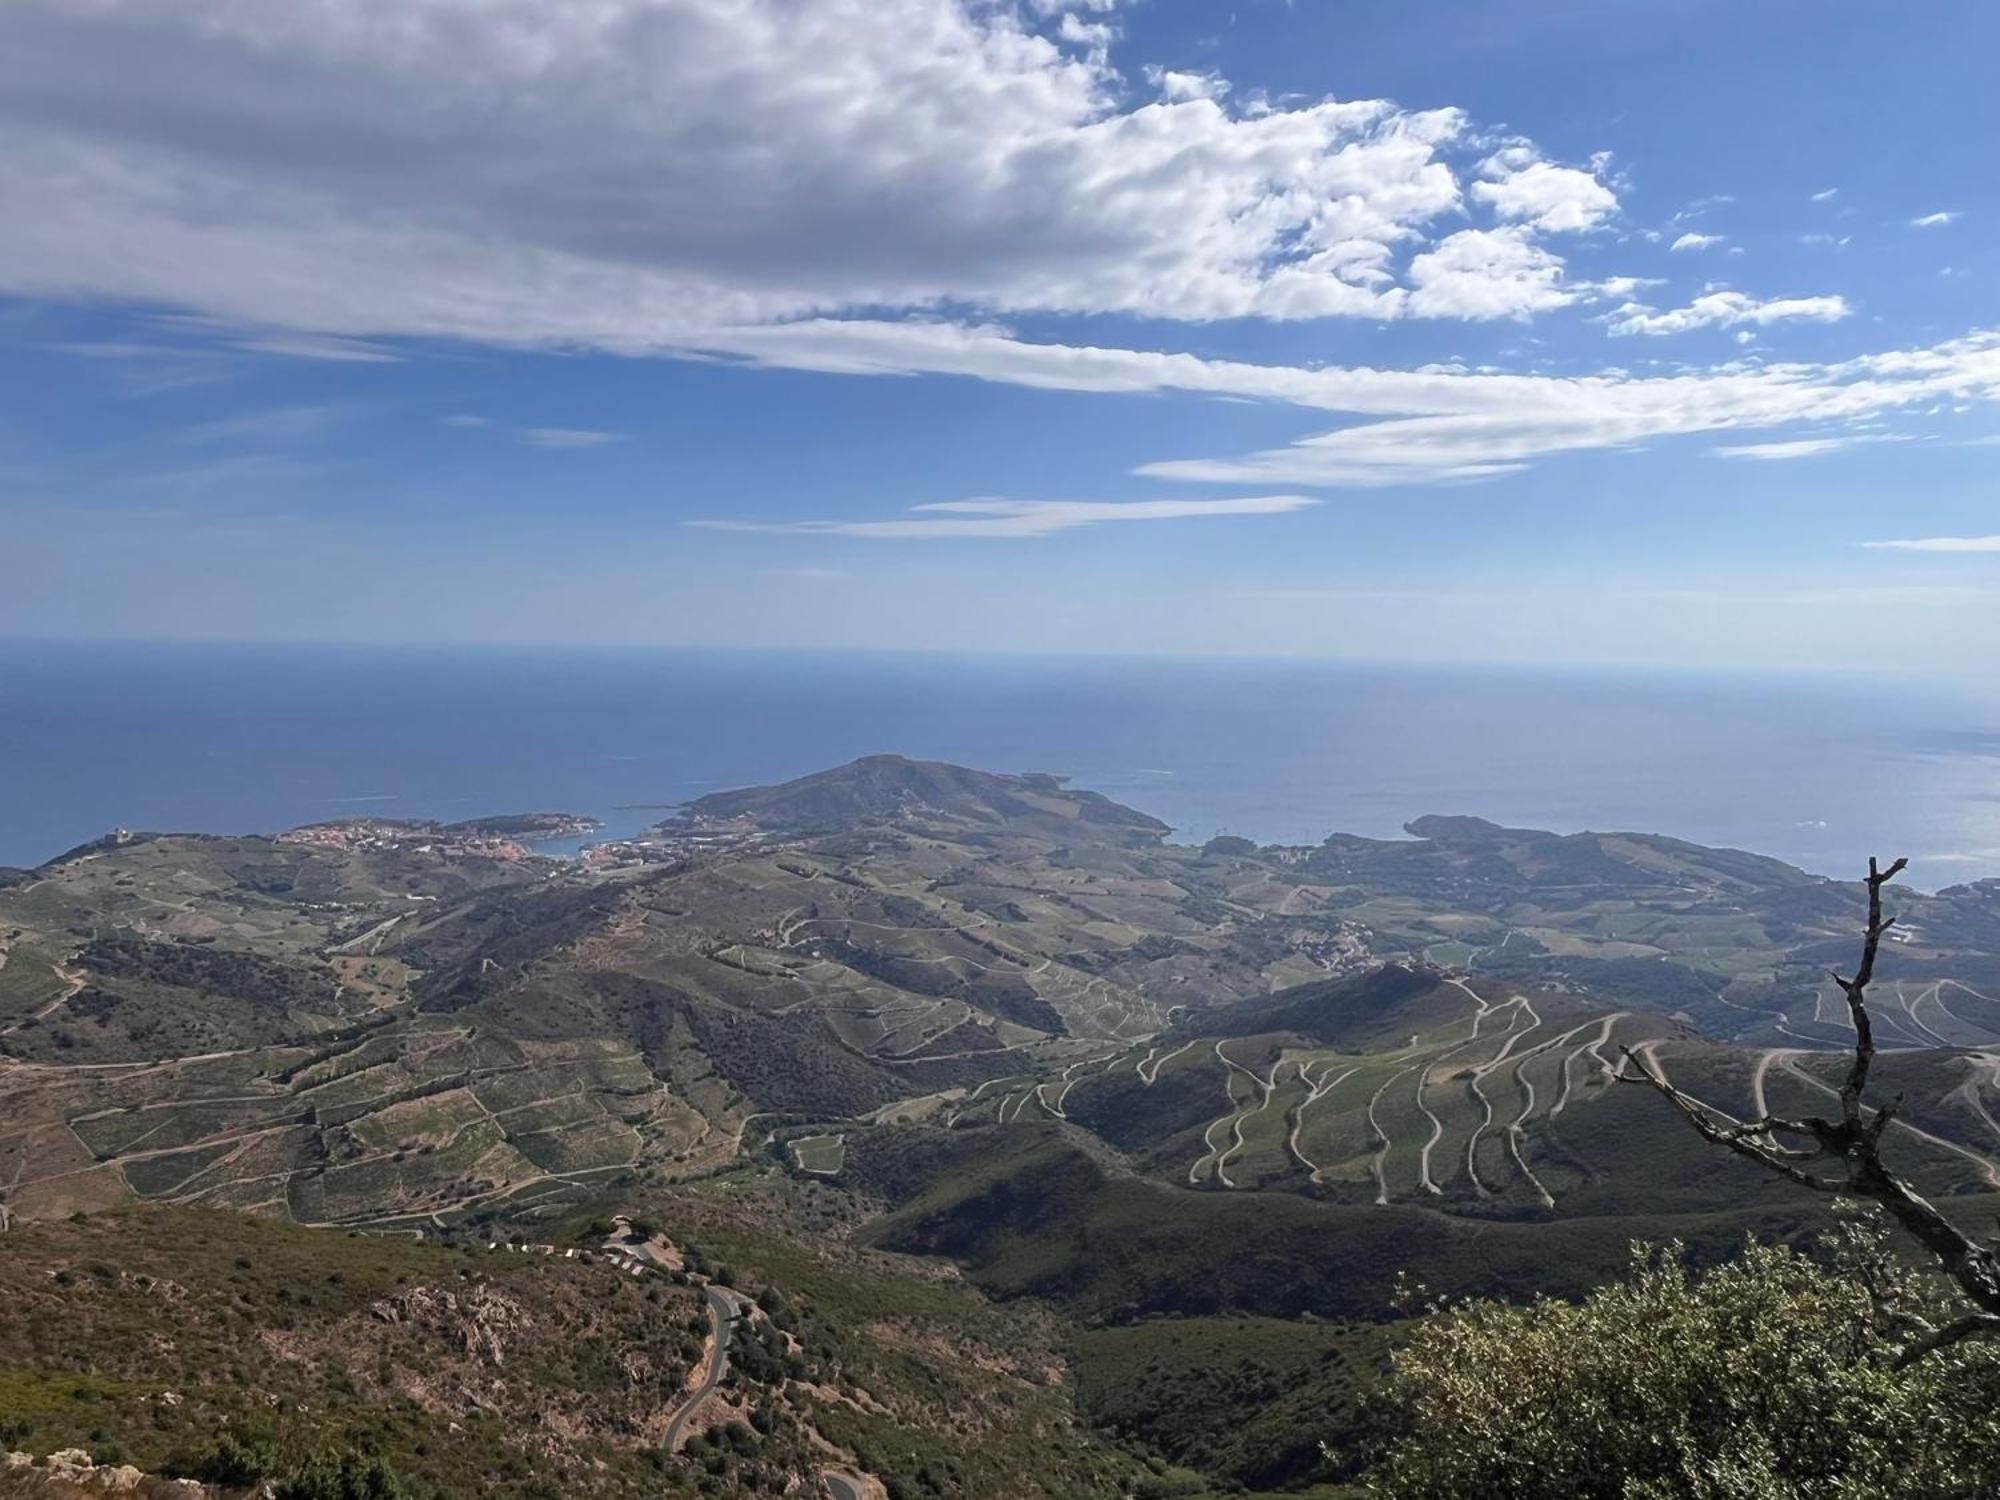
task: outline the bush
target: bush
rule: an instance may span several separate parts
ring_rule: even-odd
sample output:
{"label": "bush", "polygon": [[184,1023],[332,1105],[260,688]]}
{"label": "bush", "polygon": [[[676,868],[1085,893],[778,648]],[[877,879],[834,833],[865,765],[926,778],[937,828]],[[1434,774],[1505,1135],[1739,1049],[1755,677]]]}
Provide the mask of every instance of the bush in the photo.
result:
{"label": "bush", "polygon": [[214,1439],[205,1447],[173,1455],[162,1468],[167,1477],[191,1479],[222,1487],[242,1488],[258,1484],[275,1465],[274,1456],[266,1444],[243,1441],[235,1435],[226,1433]]}
{"label": "bush", "polygon": [[335,1453],[320,1453],[308,1459],[276,1486],[273,1500],[406,1500],[406,1492],[394,1474],[380,1459],[346,1450]]}
{"label": "bush", "polygon": [[1574,1304],[1545,1299],[1521,1307],[1479,1301],[1436,1312],[1396,1359],[1389,1389],[1403,1436],[1371,1483],[1372,1493],[1404,1500],[1467,1496],[1548,1500],[1783,1500],[1814,1495],[1854,1500],[1922,1495],[1932,1500],[1968,1500],[2000,1493],[2000,1348],[1970,1342],[1894,1370],[1896,1324],[1875,1298],[1912,1310],[1921,1299],[1915,1280],[1889,1263],[1880,1237],[1851,1230],[1841,1257],[1868,1274],[1844,1274],[1782,1247],[1750,1247],[1741,1259],[1696,1278],[1677,1245],[1651,1251],[1636,1246],[1627,1277]]}

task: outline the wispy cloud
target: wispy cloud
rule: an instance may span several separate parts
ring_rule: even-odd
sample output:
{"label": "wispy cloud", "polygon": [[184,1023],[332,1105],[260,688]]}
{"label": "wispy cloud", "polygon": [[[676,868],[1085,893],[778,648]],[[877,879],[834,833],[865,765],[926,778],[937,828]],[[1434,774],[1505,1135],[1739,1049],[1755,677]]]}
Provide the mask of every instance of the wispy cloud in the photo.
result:
{"label": "wispy cloud", "polygon": [[1824,203],[1832,201],[1839,193],[1839,188],[1833,187],[1814,192],[1810,196],[1812,201],[1818,203]]}
{"label": "wispy cloud", "polygon": [[1672,242],[1669,248],[1670,252],[1681,253],[1701,251],[1722,243],[1726,236],[1691,231],[1682,234]]}
{"label": "wispy cloud", "polygon": [[352,414],[350,406],[344,403],[290,405],[259,410],[197,423],[180,429],[181,440],[200,444],[237,443],[264,445],[289,445],[316,439]]}
{"label": "wispy cloud", "polygon": [[291,333],[275,333],[237,341],[233,347],[249,352],[312,360],[346,363],[400,363],[402,356],[380,345],[359,339]]}
{"label": "wispy cloud", "polygon": [[1764,326],[1785,321],[1835,322],[1850,316],[1852,309],[1843,296],[1835,295],[1759,300],[1739,291],[1719,290],[1697,297],[1687,307],[1658,311],[1637,302],[1628,302],[1612,315],[1608,330],[1612,335],[1666,335],[1704,327]]}
{"label": "wispy cloud", "polygon": [[1863,542],[1862,546],[1871,549],[1926,553],[2000,553],[2000,535],[1966,537],[1939,537],[1883,540]]}
{"label": "wispy cloud", "polygon": [[564,450],[592,448],[623,440],[624,434],[601,430],[563,427],[532,427],[521,430],[519,437],[524,443],[545,449]]}
{"label": "wispy cloud", "polygon": [[1946,402],[2000,403],[2000,329],[1926,346],[1891,348],[1832,364],[1739,362],[1641,377],[1620,369],[1579,376],[1520,374],[1440,365],[1401,371],[1368,367],[1263,365],[1169,352],[1027,342],[996,326],[861,320],[813,320],[776,326],[719,330],[689,342],[697,356],[731,356],[774,367],[856,375],[955,375],[1040,389],[1106,393],[1173,392],[1278,402],[1362,419],[1281,447],[1229,458],[1176,458],[1142,465],[1136,472],[1155,478],[1271,489],[1409,485],[1494,477],[1560,453],[1636,448],[1667,437],[1819,425],[1849,426]]}
{"label": "wispy cloud", "polygon": [[1805,458],[1842,450],[1865,443],[1901,440],[1885,434],[1844,434],[1803,439],[1723,446],[1711,450],[1716,456],[1764,461],[1779,461]]}
{"label": "wispy cloud", "polygon": [[1955,222],[1962,215],[1957,211],[1937,211],[1909,219],[1909,227],[1924,228],[1945,227]]}
{"label": "wispy cloud", "polygon": [[1318,501],[1300,495],[1271,495],[1213,500],[1091,501],[1045,501],[978,498],[912,506],[912,518],[890,520],[765,522],[712,519],[684,523],[699,529],[776,534],[829,535],[877,539],[1014,538],[1039,537],[1102,524],[1290,513],[1314,506]]}

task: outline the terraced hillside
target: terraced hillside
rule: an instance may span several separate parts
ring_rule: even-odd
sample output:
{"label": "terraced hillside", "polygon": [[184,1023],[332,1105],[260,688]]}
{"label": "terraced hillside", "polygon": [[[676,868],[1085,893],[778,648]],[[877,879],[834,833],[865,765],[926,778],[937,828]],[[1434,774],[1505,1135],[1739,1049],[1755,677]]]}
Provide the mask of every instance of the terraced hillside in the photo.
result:
{"label": "terraced hillside", "polygon": [[[1844,953],[1856,893],[1765,859],[1636,835],[1548,835],[1459,818],[1418,820],[1407,842],[1334,837],[1314,849],[1173,845],[1158,822],[1058,781],[876,757],[790,784],[705,798],[640,843],[584,864],[555,863],[427,825],[337,825],[278,840],[137,836],[86,847],[0,890],[0,1176],[10,1216],[41,1217],[139,1199],[282,1214],[304,1224],[415,1226],[580,1201],[614,1182],[699,1177],[773,1141],[805,1171],[834,1175],[857,1133],[888,1122],[965,1129],[1058,1119],[1091,1131],[1140,1170],[1187,1189],[1296,1191],[1353,1204],[1417,1203],[1493,1218],[1715,1201],[1713,1180],[1651,1101],[1609,1084],[1619,1047],[1631,1046],[1720,1099],[1810,1102],[1845,1025],[1823,968]],[[1906,929],[1883,985],[1883,1037],[1908,1083],[1907,1144],[1938,1191],[1984,1188],[1997,1150],[2000,891],[1981,885],[1903,899]]]}
{"label": "terraced hillside", "polygon": [[[273,839],[122,835],[0,881],[0,1226],[12,1247],[55,1246],[74,1216],[144,1238],[257,1215],[316,1230],[416,1236],[458,1250],[510,1237],[552,1242],[616,1210],[655,1213],[787,1296],[813,1286],[844,1331],[825,1357],[869,1398],[815,1378],[777,1409],[797,1444],[760,1447],[795,1480],[907,1478],[910,1493],[987,1493],[1018,1468],[1049,1494],[1123,1492],[1142,1457],[1153,1493],[1202,1493],[1188,1466],[1221,1485],[1298,1485],[1357,1474],[1371,1451],[1369,1388],[1404,1330],[1404,1277],[1443,1295],[1577,1294],[1619,1273],[1632,1239],[1679,1238],[1699,1260],[1825,1227],[1824,1210],[1697,1139],[1654,1092],[1615,1081],[1624,1050],[1738,1116],[1822,1112],[1849,1031],[1826,970],[1851,959],[1861,893],[1764,859],[1638,835],[1552,835],[1461,818],[1417,820],[1407,841],[1334,837],[1312,848],[1174,844],[1156,821],[1058,781],[876,757],[796,783],[705,798],[649,833],[564,863],[512,843],[515,822],[331,825]],[[1878,1091],[1905,1097],[1889,1137],[1895,1160],[1963,1222],[1983,1222],[2000,1193],[2000,885],[1894,893],[1900,923],[1876,981]],[[703,1486],[690,1464],[762,1473],[765,1459],[657,1444],[628,1434],[603,1433],[606,1491]],[[124,1261],[67,1247],[50,1320],[113,1311]],[[69,1431],[108,1425],[0,1359],[0,1419],[29,1396]],[[1226,1358],[1244,1399],[1173,1415]],[[754,1328],[745,1373],[784,1371],[783,1340]],[[92,1368],[136,1424],[143,1377]],[[74,1376],[46,1323],[36,1368]],[[530,1454],[497,1478],[528,1494],[542,1471]],[[1131,1451],[1106,1451],[1075,1426],[1080,1411]],[[251,1378],[232,1365],[217,1383],[226,1407]],[[368,1395],[352,1420],[378,1429]]]}

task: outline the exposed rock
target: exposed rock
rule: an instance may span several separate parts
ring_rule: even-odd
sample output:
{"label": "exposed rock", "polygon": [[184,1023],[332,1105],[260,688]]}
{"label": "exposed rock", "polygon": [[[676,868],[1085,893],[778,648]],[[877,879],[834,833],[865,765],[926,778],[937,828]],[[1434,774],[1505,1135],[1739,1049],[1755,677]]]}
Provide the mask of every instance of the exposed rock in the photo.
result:
{"label": "exposed rock", "polygon": [[497,1366],[503,1365],[507,1338],[527,1328],[529,1316],[518,1303],[482,1283],[462,1292],[432,1287],[416,1287],[373,1305],[369,1311],[376,1320],[391,1324],[413,1324],[441,1330],[469,1357]]}

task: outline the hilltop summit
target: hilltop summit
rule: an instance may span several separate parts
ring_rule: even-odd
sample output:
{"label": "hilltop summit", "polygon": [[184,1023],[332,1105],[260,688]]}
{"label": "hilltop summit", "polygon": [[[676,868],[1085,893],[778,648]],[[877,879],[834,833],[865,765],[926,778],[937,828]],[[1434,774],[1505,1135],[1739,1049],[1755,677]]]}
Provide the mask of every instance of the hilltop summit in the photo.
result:
{"label": "hilltop summit", "polygon": [[1125,832],[1155,840],[1170,831],[1167,824],[1096,793],[1068,788],[1065,778],[1044,773],[994,774],[944,762],[914,760],[897,754],[877,754],[774,786],[754,787],[706,795],[687,806],[679,822],[745,822],[764,832],[811,833],[881,825],[1007,829],[1065,836],[1082,826],[1098,837]]}

